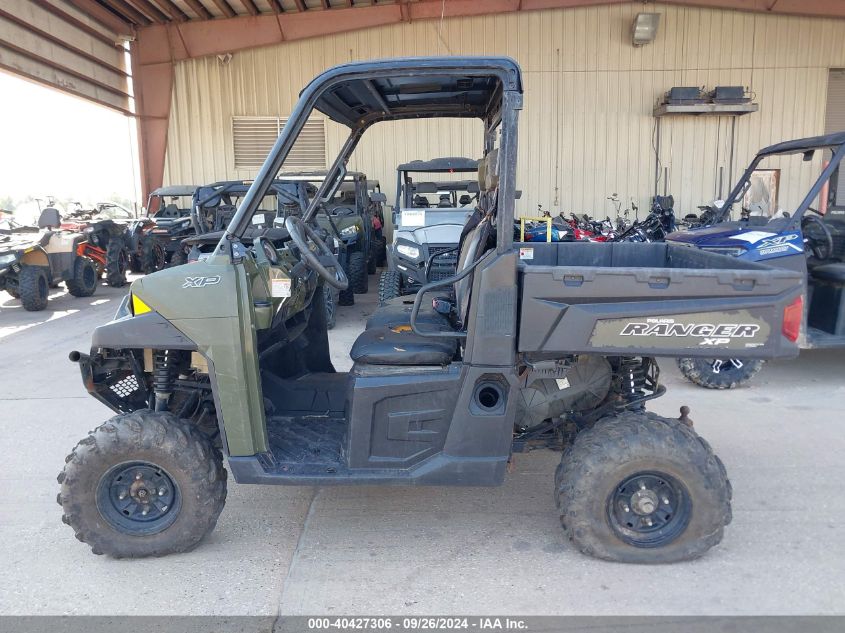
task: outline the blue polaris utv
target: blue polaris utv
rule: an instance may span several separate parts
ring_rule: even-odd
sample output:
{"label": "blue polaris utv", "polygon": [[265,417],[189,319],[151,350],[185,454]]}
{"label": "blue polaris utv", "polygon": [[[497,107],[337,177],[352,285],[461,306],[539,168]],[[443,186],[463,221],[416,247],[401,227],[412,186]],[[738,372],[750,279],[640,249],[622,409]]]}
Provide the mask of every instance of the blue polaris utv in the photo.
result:
{"label": "blue polaris utv", "polygon": [[[711,225],[699,228],[675,232],[665,238],[670,242],[728,255],[753,262],[760,262],[802,272],[806,275],[803,322],[800,340],[802,349],[845,347],[845,186],[839,197],[840,164],[845,154],[845,131],[828,135],[784,142],[762,149],[747,168],[721,208],[708,208],[703,215],[709,216]],[[790,176],[812,185],[793,212],[777,211],[771,217],[751,215],[747,206],[743,205],[741,220],[731,220],[731,207],[745,199],[756,170],[770,168],[777,168],[777,175],[789,168]],[[761,368],[763,361],[738,358],[678,358],[678,364],[684,377],[705,388],[728,389],[747,383]]]}

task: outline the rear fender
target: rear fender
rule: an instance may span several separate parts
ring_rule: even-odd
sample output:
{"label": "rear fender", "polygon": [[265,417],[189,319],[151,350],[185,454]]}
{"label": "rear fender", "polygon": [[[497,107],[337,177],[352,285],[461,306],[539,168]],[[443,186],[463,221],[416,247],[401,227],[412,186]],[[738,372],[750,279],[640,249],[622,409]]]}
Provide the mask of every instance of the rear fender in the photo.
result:
{"label": "rear fender", "polygon": [[40,247],[34,247],[26,250],[20,259],[20,263],[24,265],[49,267],[49,261],[45,252]]}

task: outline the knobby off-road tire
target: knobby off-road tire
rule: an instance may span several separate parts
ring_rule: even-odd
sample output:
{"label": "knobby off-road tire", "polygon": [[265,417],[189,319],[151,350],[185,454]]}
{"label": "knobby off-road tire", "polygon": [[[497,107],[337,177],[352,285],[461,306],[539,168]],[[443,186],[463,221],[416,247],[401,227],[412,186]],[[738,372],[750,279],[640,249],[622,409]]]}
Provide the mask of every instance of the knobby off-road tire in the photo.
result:
{"label": "knobby off-road tire", "polygon": [[179,245],[173,253],[167,267],[172,267],[182,265],[187,263],[188,255],[183,246]]}
{"label": "knobby off-road tire", "polygon": [[348,271],[349,284],[355,294],[366,294],[368,291],[368,280],[366,254],[360,250],[349,252],[348,267]]}
{"label": "knobby off-road tire", "polygon": [[723,463],[713,452],[709,444],[683,423],[645,412],[630,412],[599,420],[592,428],[582,431],[565,451],[555,477],[555,495],[563,527],[570,539],[582,553],[603,559],[629,563],[670,563],[698,558],[722,540],[724,527],[730,523],[732,490]]}
{"label": "knobby off-road tire", "polygon": [[95,262],[87,257],[78,257],[74,265],[74,274],[72,279],[68,279],[65,283],[69,293],[75,297],[87,297],[93,295],[97,288],[99,278]]}
{"label": "knobby off-road tire", "polygon": [[401,274],[397,271],[383,271],[380,277],[378,295],[380,305],[385,305],[392,299],[402,296],[402,279]]}
{"label": "knobby off-road tire", "polygon": [[371,275],[377,273],[377,264],[379,239],[374,235],[371,239],[370,244],[369,256],[367,260],[367,272]]}
{"label": "knobby off-road tire", "polygon": [[377,265],[382,267],[386,265],[387,258],[386,247],[386,239],[384,236],[377,238],[376,257],[376,261]]}
{"label": "knobby off-road tire", "polygon": [[25,310],[30,311],[40,311],[46,309],[48,303],[49,283],[47,273],[44,268],[39,266],[23,265],[18,276],[18,291],[20,300]]}
{"label": "knobby off-road tire", "polygon": [[20,299],[20,293],[17,285],[13,288],[7,285],[5,289],[8,294],[13,298],[16,299]]}
{"label": "knobby off-road tire", "polygon": [[323,285],[324,300],[326,316],[326,325],[329,330],[333,329],[336,324],[336,309],[335,290],[331,288],[327,283]]}
{"label": "knobby off-road tire", "polygon": [[129,263],[127,250],[122,239],[112,238],[108,244],[106,254],[106,281],[109,286],[114,287],[121,287],[125,285],[127,280],[126,275]]}
{"label": "knobby off-road tire", "polygon": [[140,261],[140,272],[146,275],[162,269],[166,266],[166,253],[164,247],[161,242],[153,237],[148,237],[142,241],[142,251]]}
{"label": "knobby off-road tire", "polygon": [[[764,360],[723,359],[719,373],[714,370],[715,359],[687,358],[678,358],[677,363],[683,376],[690,381],[699,386],[710,389],[731,389],[745,385],[763,368]],[[735,366],[738,361],[742,367]]]}
{"label": "knobby off-road tire", "polygon": [[[212,531],[225,504],[227,475],[220,452],[203,433],[189,423],[170,413],[140,410],[115,416],[94,430],[78,444],[66,459],[66,466],[57,478],[61,488],[57,499],[63,510],[63,521],[73,529],[77,539],[88,544],[95,554],[106,554],[115,558],[157,556],[190,550]],[[143,500],[153,498],[153,502],[144,504]],[[144,507],[149,510],[147,515],[141,514]]]}

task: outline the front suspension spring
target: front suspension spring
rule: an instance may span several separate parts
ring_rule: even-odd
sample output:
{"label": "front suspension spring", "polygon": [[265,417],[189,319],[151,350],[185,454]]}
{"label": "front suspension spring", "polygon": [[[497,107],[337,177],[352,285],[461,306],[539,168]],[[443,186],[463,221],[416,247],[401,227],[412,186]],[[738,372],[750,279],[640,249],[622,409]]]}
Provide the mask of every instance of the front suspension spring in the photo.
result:
{"label": "front suspension spring", "polygon": [[174,353],[169,350],[158,350],[153,352],[153,385],[155,397],[154,411],[166,411],[168,408],[168,403],[172,394],[174,379],[173,365],[175,360]]}

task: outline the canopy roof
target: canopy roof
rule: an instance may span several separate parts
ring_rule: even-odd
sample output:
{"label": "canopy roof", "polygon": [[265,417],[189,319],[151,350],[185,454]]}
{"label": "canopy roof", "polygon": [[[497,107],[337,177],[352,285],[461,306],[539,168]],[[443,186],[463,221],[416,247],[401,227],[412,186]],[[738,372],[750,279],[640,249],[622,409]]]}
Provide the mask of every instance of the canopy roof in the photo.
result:
{"label": "canopy roof", "polygon": [[439,173],[462,172],[476,172],[478,168],[478,160],[474,159],[459,157],[445,157],[426,161],[420,160],[415,160],[405,164],[401,164],[397,167],[397,171]]}
{"label": "canopy roof", "polygon": [[831,134],[787,141],[770,146],[760,150],[759,155],[764,156],[776,154],[799,153],[815,149],[840,146],[845,144],[845,132],[839,132]]}
{"label": "canopy roof", "polygon": [[[496,97],[503,88],[522,91],[520,69],[516,62],[508,57],[450,57],[423,57],[368,61],[338,65],[322,74],[315,80],[327,86],[316,103],[316,108],[332,119],[350,127],[377,121],[432,117],[467,117],[484,118],[493,113],[498,106]],[[311,83],[302,93],[312,88]]]}
{"label": "canopy roof", "polygon": [[165,186],[158,188],[151,192],[151,196],[169,197],[170,196],[174,197],[179,196],[192,196],[197,187],[196,185],[172,185],[168,186]]}

